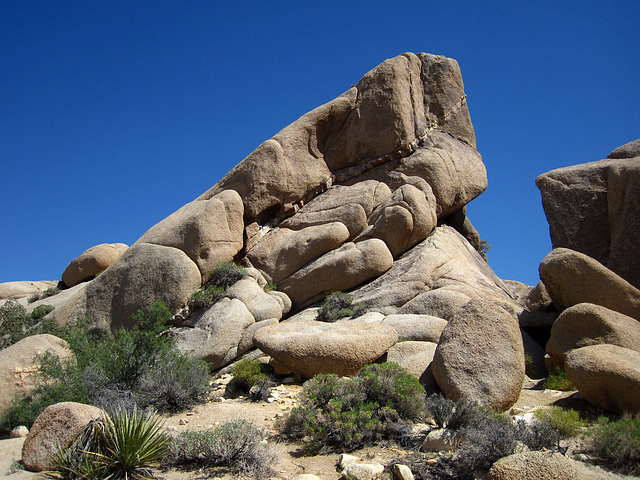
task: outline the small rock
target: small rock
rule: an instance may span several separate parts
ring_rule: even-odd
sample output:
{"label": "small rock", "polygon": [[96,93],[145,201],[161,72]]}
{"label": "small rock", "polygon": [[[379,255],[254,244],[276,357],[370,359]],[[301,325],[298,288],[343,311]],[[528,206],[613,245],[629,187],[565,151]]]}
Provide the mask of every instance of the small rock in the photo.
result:
{"label": "small rock", "polygon": [[187,419],[180,419],[179,421],[179,425],[185,425],[189,423],[189,420]]}
{"label": "small rock", "polygon": [[410,469],[407,465],[400,464],[396,464],[393,469],[393,473],[397,480],[414,480],[414,477]]}
{"label": "small rock", "polygon": [[321,478],[319,476],[311,474],[303,474],[295,477],[294,480],[321,480]]}
{"label": "small rock", "polygon": [[23,425],[19,426],[16,426],[10,433],[10,438],[21,438],[26,437],[29,433],[29,431],[27,427]]}
{"label": "small rock", "polygon": [[422,445],[421,450],[424,452],[430,452],[451,451],[455,449],[456,438],[457,436],[452,434],[445,429],[440,428],[430,431],[427,435]]}
{"label": "small rock", "polygon": [[186,416],[193,416],[194,414],[194,412],[188,412],[187,411]]}
{"label": "small rock", "polygon": [[384,471],[384,466],[378,463],[349,463],[342,473],[342,479],[349,480],[376,480],[380,479]]}
{"label": "small rock", "polygon": [[348,465],[354,463],[360,462],[360,458],[352,455],[346,454],[341,454],[339,460],[338,464],[339,468],[343,469]]}

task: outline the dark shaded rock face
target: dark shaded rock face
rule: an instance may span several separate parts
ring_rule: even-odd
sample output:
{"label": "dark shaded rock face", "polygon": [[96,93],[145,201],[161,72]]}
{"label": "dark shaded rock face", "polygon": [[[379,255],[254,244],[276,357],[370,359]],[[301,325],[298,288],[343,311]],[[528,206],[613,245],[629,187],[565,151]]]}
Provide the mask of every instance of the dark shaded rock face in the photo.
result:
{"label": "dark shaded rock face", "polygon": [[542,194],[543,205],[549,224],[553,248],[568,248],[585,254],[597,260],[635,286],[640,288],[640,244],[637,240],[640,232],[640,140],[636,140],[615,150],[604,160],[554,170],[539,176],[536,183]]}

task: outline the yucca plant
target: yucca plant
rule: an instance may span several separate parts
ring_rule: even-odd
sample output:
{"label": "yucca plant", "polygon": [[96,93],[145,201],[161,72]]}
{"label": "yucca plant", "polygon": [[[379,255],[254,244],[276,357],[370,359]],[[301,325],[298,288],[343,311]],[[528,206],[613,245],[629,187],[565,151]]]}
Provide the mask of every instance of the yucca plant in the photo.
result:
{"label": "yucca plant", "polygon": [[135,407],[131,412],[121,409],[117,411],[111,416],[107,416],[101,429],[101,434],[104,445],[104,453],[95,453],[97,463],[103,466],[107,474],[103,479],[108,480],[133,480],[153,478],[149,468],[161,461],[168,451],[168,437],[163,431],[163,422],[151,412],[141,412]]}
{"label": "yucca plant", "polygon": [[163,425],[158,417],[148,411],[142,412],[135,408],[130,413],[121,408],[110,416],[105,413],[102,419],[90,423],[69,448],[59,451],[53,462],[52,472],[48,473],[49,478],[61,478],[65,480],[83,479],[88,480],[143,480],[153,478],[150,468],[161,461],[168,451],[168,437],[162,430]]}

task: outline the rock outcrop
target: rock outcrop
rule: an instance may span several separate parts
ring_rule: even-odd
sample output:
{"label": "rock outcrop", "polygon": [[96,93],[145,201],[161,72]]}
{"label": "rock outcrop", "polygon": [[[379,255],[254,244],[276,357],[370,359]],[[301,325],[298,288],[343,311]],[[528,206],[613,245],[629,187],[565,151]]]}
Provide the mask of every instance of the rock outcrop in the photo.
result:
{"label": "rock outcrop", "polygon": [[101,244],[90,248],[84,252],[78,257],[71,261],[62,274],[62,282],[68,287],[72,287],[80,283],[93,278],[109,267],[113,263],[129,248],[126,244],[118,243],[112,244]]}
{"label": "rock outcrop", "polygon": [[637,200],[640,194],[640,140],[636,140],[615,150],[604,160],[554,170],[537,177],[536,184],[541,190],[543,204],[549,225],[553,247],[576,250],[598,261],[636,287],[640,289],[640,245],[637,241],[640,230],[640,205]]}

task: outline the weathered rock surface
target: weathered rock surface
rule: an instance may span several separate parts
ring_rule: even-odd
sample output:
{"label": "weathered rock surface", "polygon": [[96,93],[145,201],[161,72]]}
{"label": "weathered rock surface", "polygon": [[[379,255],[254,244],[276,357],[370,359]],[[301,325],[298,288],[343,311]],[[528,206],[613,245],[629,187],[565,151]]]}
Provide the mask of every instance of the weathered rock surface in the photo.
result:
{"label": "weathered rock surface", "polygon": [[565,357],[565,370],[569,378],[585,399],[594,405],[620,413],[625,412],[640,413],[640,353],[615,345],[602,344],[589,346],[572,350]]}
{"label": "weathered rock surface", "polygon": [[430,377],[430,373],[425,373],[433,359],[437,345],[436,343],[420,341],[403,341],[391,347],[387,353],[387,361],[397,363],[406,370],[410,374],[421,380],[425,375]]}
{"label": "weathered rock surface", "polygon": [[594,303],[640,320],[640,291],[622,278],[592,258],[582,253],[564,248],[556,248],[543,259],[539,267],[540,277],[557,309],[562,310],[581,303]]}
{"label": "weathered rock surface", "polygon": [[90,248],[84,252],[78,257],[71,261],[62,274],[62,282],[68,287],[72,287],[84,281],[91,279],[103,271],[113,263],[129,248],[126,244],[117,243],[111,244],[101,244]]}
{"label": "weathered rock surface", "polygon": [[205,282],[217,263],[232,261],[237,253],[243,248],[243,240],[244,224],[243,220],[244,208],[241,196],[235,190],[225,190],[207,200],[196,200],[184,206],[148,230],[135,244],[145,243],[173,247],[183,251],[192,261],[196,263]]}
{"label": "weathered rock surface", "polygon": [[52,458],[57,453],[58,449],[68,447],[81,431],[90,421],[101,417],[104,413],[99,408],[87,405],[71,402],[65,402],[49,406],[40,414],[34,423],[28,436],[23,446],[22,455],[22,461],[28,470],[39,472],[48,469],[51,465]]}
{"label": "weathered rock surface", "polygon": [[392,267],[383,275],[351,293],[355,302],[365,302],[373,310],[389,315],[394,313],[431,315],[449,320],[458,308],[465,304],[472,298],[486,298],[516,313],[523,309],[510,295],[506,287],[477,252],[454,228],[442,226],[436,228],[428,238],[395,261]]}
{"label": "weathered rock surface", "polygon": [[547,368],[551,371],[558,366],[563,367],[566,353],[571,350],[591,345],[608,344],[615,345],[640,352],[640,322],[632,318],[598,305],[583,303],[566,309],[558,318],[551,329],[550,338],[546,345],[546,352],[548,356],[546,360]]}
{"label": "weathered rock surface", "polygon": [[442,332],[447,323],[446,321],[440,318],[429,315],[407,314],[397,314],[385,316],[381,319],[381,323],[393,327],[398,333],[399,341],[414,341],[438,343]]}
{"label": "weathered rock surface", "polygon": [[109,269],[92,281],[85,290],[87,312],[100,328],[110,328],[114,330],[120,327],[133,327],[133,321],[131,317],[138,309],[150,306],[157,300],[162,300],[172,309],[176,310],[185,305],[189,296],[201,286],[201,275],[197,265],[183,252],[177,248],[141,243],[130,247]]}
{"label": "weathered rock surface", "polygon": [[567,248],[581,252],[597,260],[640,289],[640,248],[637,241],[640,230],[640,206],[637,201],[640,191],[640,154],[637,146],[640,141],[636,141],[614,150],[608,159],[554,170],[539,176],[536,182],[541,191],[544,209],[549,223],[553,248]]}
{"label": "weathered rock surface", "polygon": [[315,321],[289,321],[259,329],[254,335],[254,344],[261,350],[270,355],[279,362],[306,378],[310,378],[319,373],[334,373],[340,376],[354,375],[365,366],[378,358],[397,342],[398,337],[396,331],[391,327],[375,323],[365,323],[354,321],[343,321],[335,323],[327,323]]}
{"label": "weathered rock surface", "polygon": [[0,300],[25,298],[35,294],[39,294],[52,287],[57,287],[58,281],[15,281],[13,282],[8,282],[0,283]]}
{"label": "weathered rock surface", "polygon": [[16,394],[26,394],[35,387],[38,370],[38,362],[34,360],[37,355],[42,355],[48,351],[62,359],[70,358],[73,354],[67,342],[52,335],[45,334],[29,336],[0,351],[0,416],[10,406]]}
{"label": "weathered rock surface", "polygon": [[511,455],[498,460],[491,468],[488,473],[488,480],[511,480],[515,479],[524,480],[595,480],[595,478],[579,467],[577,462],[557,452],[528,451]]}
{"label": "weathered rock surface", "polygon": [[323,296],[336,291],[347,291],[376,277],[390,269],[393,264],[393,258],[386,245],[383,241],[375,238],[356,243],[347,243],[339,248],[324,255],[315,261],[299,270],[278,284],[278,288],[289,296],[294,306],[302,306]]}
{"label": "weathered rock surface", "polygon": [[454,317],[443,330],[432,364],[432,370],[437,383],[445,394],[455,401],[465,398],[478,402],[493,410],[504,411],[513,405],[518,399],[525,375],[524,354],[522,339],[516,318],[510,313],[495,304],[485,300],[474,299],[458,311]]}

